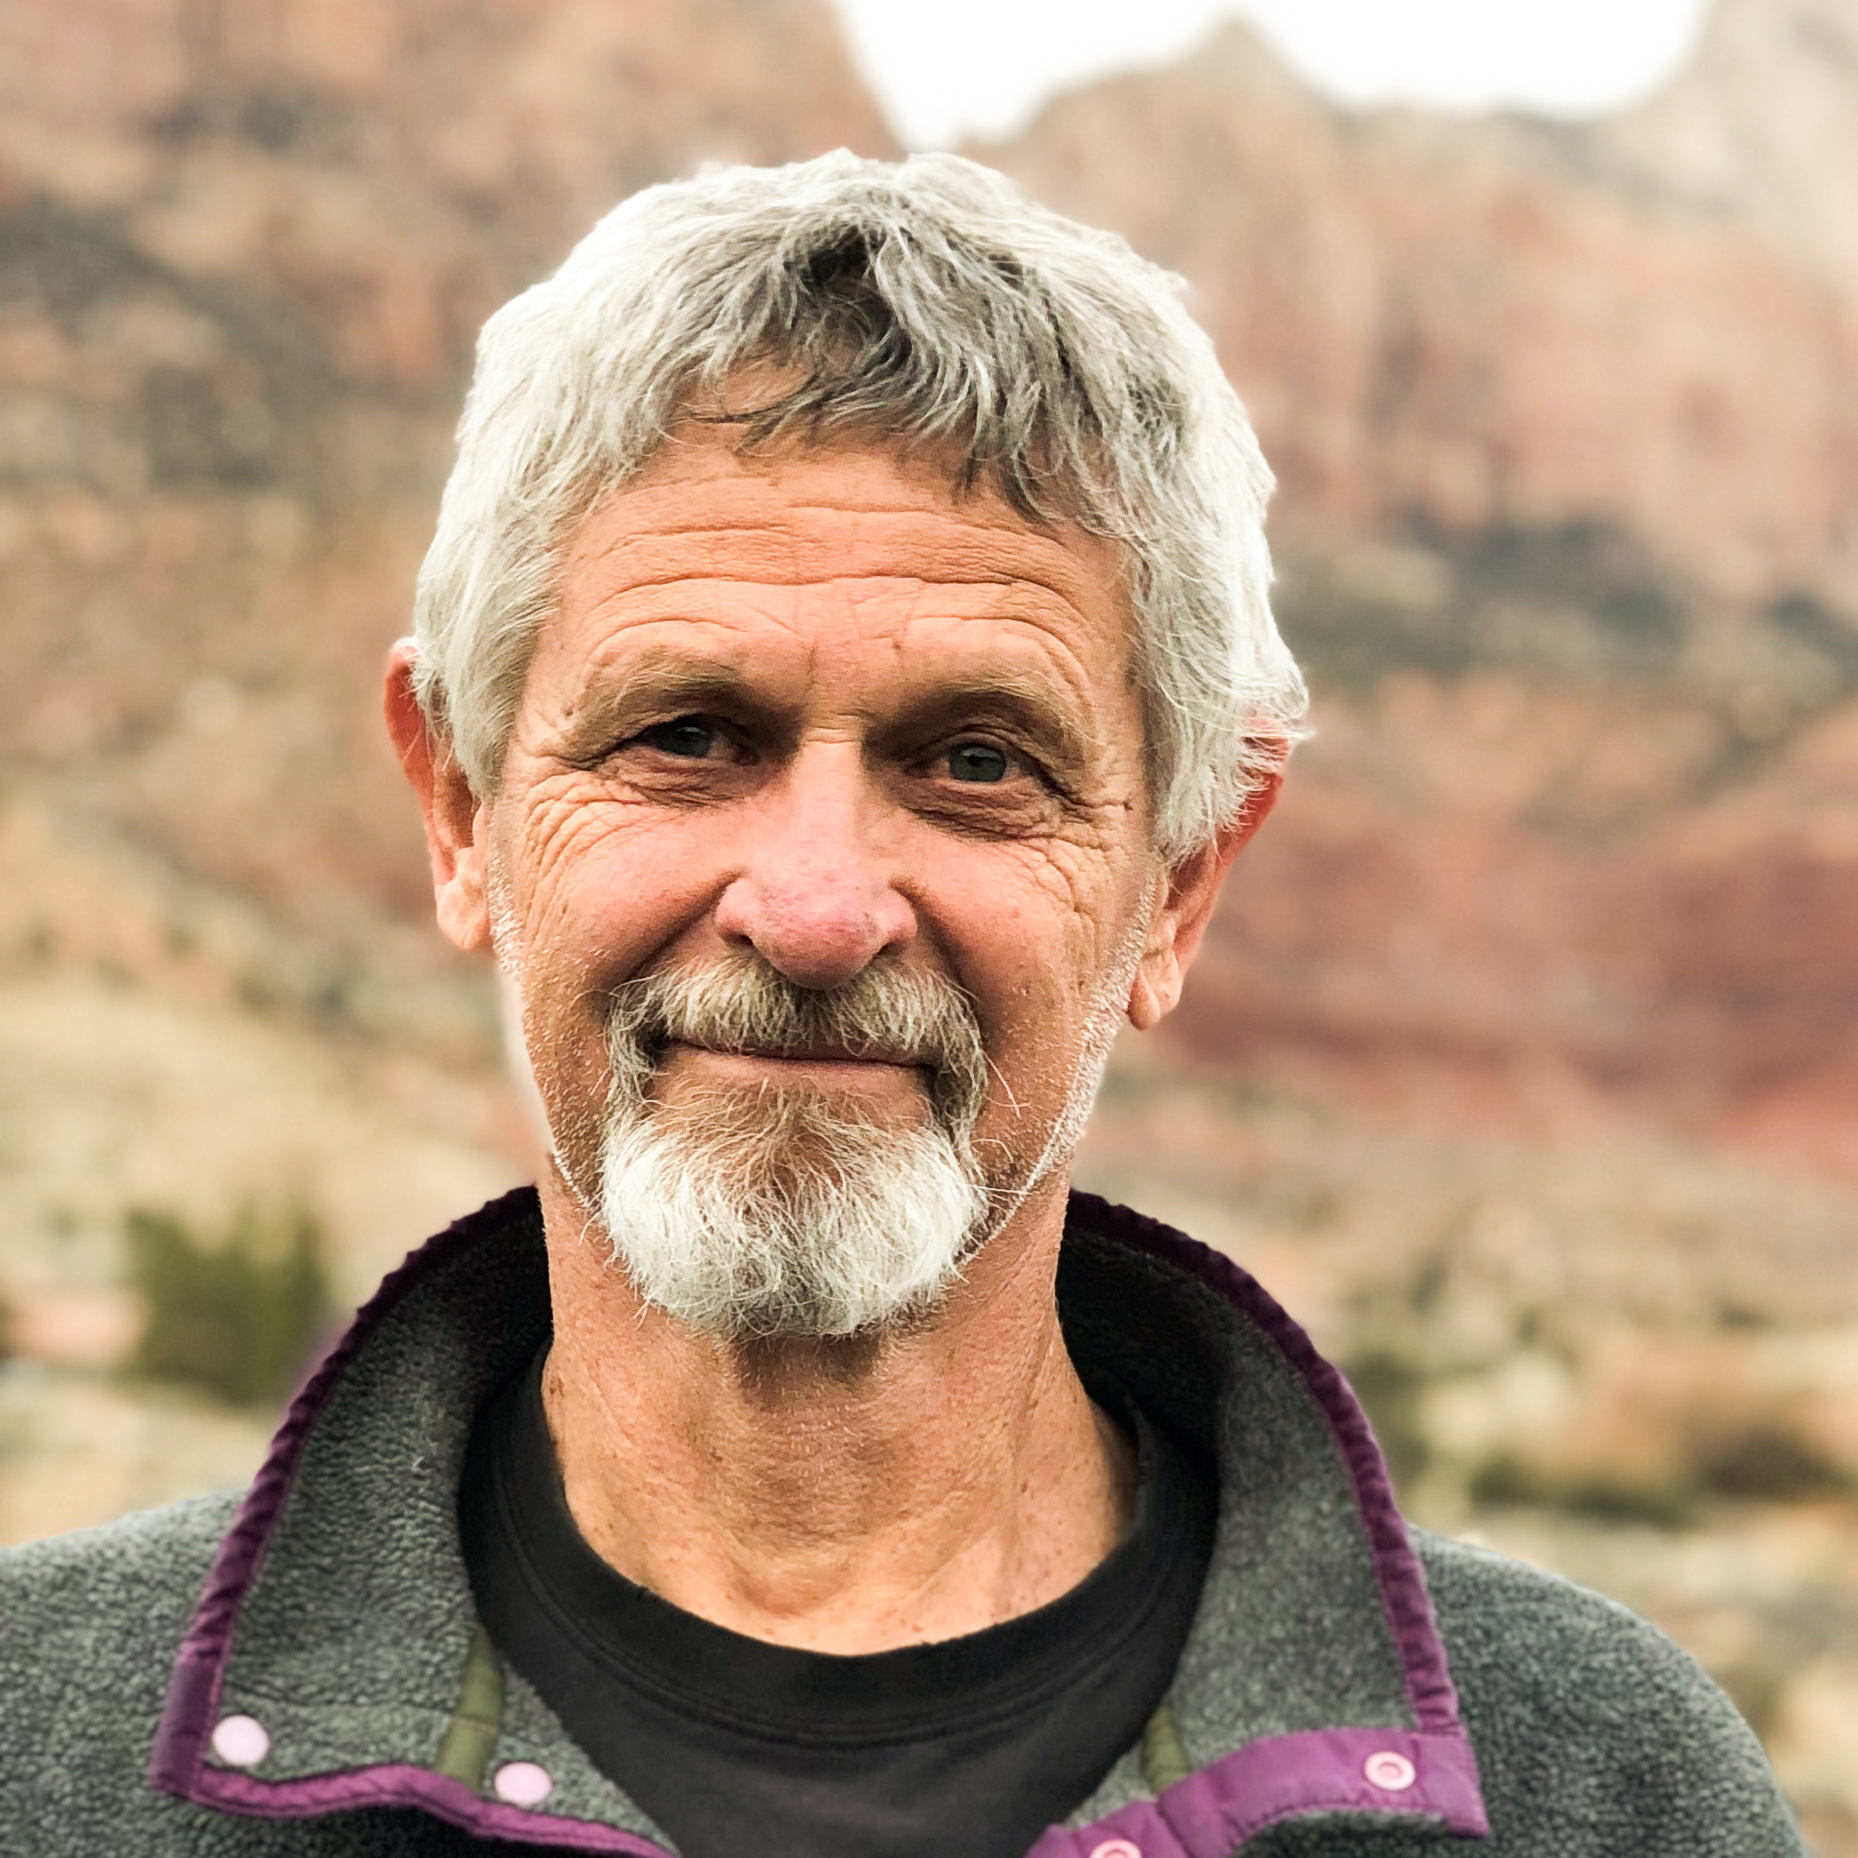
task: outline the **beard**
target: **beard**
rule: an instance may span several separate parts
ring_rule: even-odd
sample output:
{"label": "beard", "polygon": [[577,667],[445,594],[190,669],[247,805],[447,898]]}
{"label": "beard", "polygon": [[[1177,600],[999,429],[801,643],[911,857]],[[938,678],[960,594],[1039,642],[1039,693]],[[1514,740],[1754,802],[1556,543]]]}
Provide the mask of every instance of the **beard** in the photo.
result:
{"label": "beard", "polygon": [[[491,927],[502,978],[510,1052],[560,1177],[607,1237],[612,1267],[626,1273],[641,1296],[691,1330],[729,1341],[842,1338],[892,1329],[930,1316],[961,1276],[963,1264],[1075,1150],[1103,1074],[1138,962],[1158,876],[1097,988],[1058,1113],[1047,1126],[976,1145],[974,1131],[987,1099],[990,1067],[971,1000],[948,978],[879,964],[832,991],[799,988],[754,956],[637,978],[612,992],[605,1031],[607,1075],[603,1107],[593,1078],[535,1065],[529,1055],[551,1036],[525,981],[524,936],[500,859],[490,864]],[[899,1128],[856,1095],[767,1080],[758,1088],[681,1088],[667,1104],[651,1093],[663,1049],[674,1041],[726,1052],[830,1049],[917,1061],[926,1076],[927,1118]]]}
{"label": "beard", "polygon": [[[963,1261],[988,1235],[992,1194],[974,1157],[973,1131],[986,1097],[987,1065],[974,1009],[954,983],[933,974],[877,966],[829,992],[803,989],[753,959],[643,977],[614,993],[606,1039],[611,1081],[598,1135],[597,1209],[613,1254],[642,1297],[694,1331],[729,1340],[847,1337],[894,1327],[933,1311],[959,1277]],[[926,1077],[924,1114],[900,1126],[854,1092],[765,1080],[758,1086],[679,1088],[666,1102],[652,1095],[659,1060],[672,1043],[744,1053],[829,1049],[920,1065]]]}

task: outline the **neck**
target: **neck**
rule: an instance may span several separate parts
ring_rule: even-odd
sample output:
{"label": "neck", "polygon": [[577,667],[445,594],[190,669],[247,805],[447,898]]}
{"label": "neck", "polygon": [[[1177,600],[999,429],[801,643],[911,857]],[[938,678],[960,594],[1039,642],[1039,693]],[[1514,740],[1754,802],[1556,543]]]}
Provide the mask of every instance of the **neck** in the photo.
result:
{"label": "neck", "polygon": [[1124,1534],[1133,1498],[1133,1453],[1078,1383],[1058,1326],[1053,1286],[1066,1197],[1061,1182],[1035,1193],[981,1251],[937,1315],[909,1328],[866,1338],[731,1343],[695,1334],[639,1299],[572,1193],[554,1177],[543,1182],[555,1333],[543,1379],[545,1408],[572,1515],[585,1540],[618,1572],[686,1610],[757,1639],[852,1654],[961,1636],[1034,1609],[1078,1584]]}

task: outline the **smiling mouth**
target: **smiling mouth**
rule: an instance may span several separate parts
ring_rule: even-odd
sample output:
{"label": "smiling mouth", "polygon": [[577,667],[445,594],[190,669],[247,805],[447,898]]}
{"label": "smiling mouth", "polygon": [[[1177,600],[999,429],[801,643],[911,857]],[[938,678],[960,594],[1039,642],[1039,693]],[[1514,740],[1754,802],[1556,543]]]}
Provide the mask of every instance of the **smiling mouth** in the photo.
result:
{"label": "smiling mouth", "polygon": [[928,1066],[918,1057],[880,1048],[827,1045],[767,1048],[715,1047],[674,1040],[661,1047],[661,1057],[679,1053],[762,1068],[886,1070],[928,1070]]}

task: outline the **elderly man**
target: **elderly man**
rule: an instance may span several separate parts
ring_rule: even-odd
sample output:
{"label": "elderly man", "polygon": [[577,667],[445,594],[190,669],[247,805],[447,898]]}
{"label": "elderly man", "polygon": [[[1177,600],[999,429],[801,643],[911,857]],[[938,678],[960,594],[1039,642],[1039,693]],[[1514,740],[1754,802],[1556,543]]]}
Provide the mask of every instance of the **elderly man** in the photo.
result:
{"label": "elderly man", "polygon": [[1565,1584],[1404,1528],[1359,1407],[1289,1318],[1232,1265],[1136,1214],[1067,1192],[1067,1169],[1115,1030],[1171,1011],[1229,865],[1270,808],[1303,699],[1266,607],[1265,470],[1239,406],[1162,274],[954,159],[881,166],[840,155],[781,171],[725,171],[637,196],[488,328],[417,616],[389,671],[388,720],[425,817],[440,924],[462,948],[491,950],[515,996],[552,1147],[543,1180],[441,1234],[392,1276],[308,1385],[240,1506],[212,1498],[15,1555],[6,1588],[7,1851],[44,1854],[440,1854],[503,1847],[714,1858],[1223,1858],[1235,1852],[1403,1858],[1473,1839],[1514,1858],[1757,1858],[1801,1849],[1752,1738],[1696,1668],[1639,1621]]}

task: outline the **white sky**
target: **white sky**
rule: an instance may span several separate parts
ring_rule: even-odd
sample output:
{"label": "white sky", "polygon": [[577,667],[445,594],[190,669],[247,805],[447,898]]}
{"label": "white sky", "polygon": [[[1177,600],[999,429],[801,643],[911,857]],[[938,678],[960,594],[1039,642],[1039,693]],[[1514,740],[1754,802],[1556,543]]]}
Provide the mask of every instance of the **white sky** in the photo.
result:
{"label": "white sky", "polygon": [[915,147],[947,146],[966,134],[997,135],[1017,129],[1050,92],[1116,70],[1177,60],[1223,19],[1236,14],[1254,22],[1294,67],[1332,96],[1357,103],[1399,99],[1459,108],[1518,105],[1552,113],[1592,113],[1634,99],[1674,72],[1691,46],[1708,0],[837,0],[854,49],[901,139]]}

